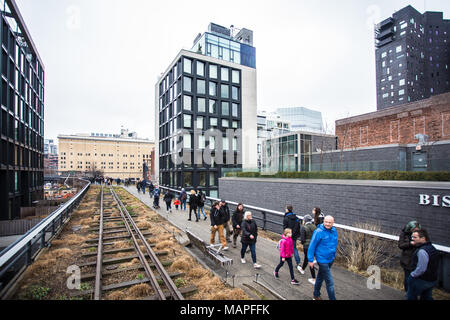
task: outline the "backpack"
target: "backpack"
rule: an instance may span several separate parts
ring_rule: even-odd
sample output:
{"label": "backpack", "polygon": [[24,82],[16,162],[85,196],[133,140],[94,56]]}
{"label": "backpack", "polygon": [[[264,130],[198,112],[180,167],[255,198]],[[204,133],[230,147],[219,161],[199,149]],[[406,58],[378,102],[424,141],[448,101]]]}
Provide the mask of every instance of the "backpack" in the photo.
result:
{"label": "backpack", "polygon": [[186,193],[182,193],[181,198],[182,200],[186,200],[187,198],[187,194]]}
{"label": "backpack", "polygon": [[285,239],[283,239],[279,240],[279,242],[277,244],[276,248],[279,250],[281,249],[281,242]]}
{"label": "backpack", "polygon": [[204,193],[202,193],[201,198],[202,203],[205,203],[206,201],[206,197]]}

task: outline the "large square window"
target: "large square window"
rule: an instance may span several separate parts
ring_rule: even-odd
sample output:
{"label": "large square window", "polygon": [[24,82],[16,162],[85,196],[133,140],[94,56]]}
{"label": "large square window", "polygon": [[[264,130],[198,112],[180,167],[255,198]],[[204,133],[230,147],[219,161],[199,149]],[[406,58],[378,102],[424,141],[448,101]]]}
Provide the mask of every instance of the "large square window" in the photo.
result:
{"label": "large square window", "polygon": [[229,120],[225,119],[222,119],[222,128],[229,128]]}
{"label": "large square window", "polygon": [[209,100],[209,113],[212,114],[216,114],[217,112],[217,104],[216,100]]}
{"label": "large square window", "polygon": [[210,127],[217,127],[217,118],[210,118]]}
{"label": "large square window", "polygon": [[218,68],[217,65],[209,65],[209,77],[212,78],[217,79]]}
{"label": "large square window", "polygon": [[190,59],[184,58],[184,69],[183,69],[185,73],[191,74],[192,72],[192,61]]}
{"label": "large square window", "polygon": [[197,80],[197,93],[200,94],[206,94],[206,84],[205,80]]}
{"label": "large square window", "polygon": [[191,148],[191,135],[189,134],[184,134],[183,139],[183,147],[188,149]]}
{"label": "large square window", "polygon": [[215,96],[213,97],[217,96],[217,83],[213,82],[209,82],[209,95],[211,96]]}
{"label": "large square window", "polygon": [[222,67],[221,70],[221,80],[224,81],[229,81],[229,69],[227,68]]}
{"label": "large square window", "polygon": [[229,104],[228,102],[222,102],[222,113],[220,113],[224,116],[228,116],[230,115]]}
{"label": "large square window", "polygon": [[184,128],[191,128],[192,126],[192,116],[187,114],[184,114]]}
{"label": "large square window", "polygon": [[206,111],[206,99],[204,98],[198,98],[197,103],[197,112],[205,113]]}
{"label": "large square window", "polygon": [[196,128],[199,129],[203,129],[204,127],[204,117],[200,116],[198,116],[196,122]]}
{"label": "large square window", "polygon": [[224,98],[229,98],[229,86],[227,85],[222,84],[221,87],[221,97]]}
{"label": "large square window", "polygon": [[188,77],[184,77],[183,80],[183,87],[184,91],[189,92],[193,91],[192,90],[192,79]]}
{"label": "large square window", "polygon": [[238,104],[233,103],[232,106],[232,116],[234,117],[238,117],[239,115],[239,109],[238,111],[239,107]]}
{"label": "large square window", "polygon": [[183,101],[184,99],[183,108],[183,109],[188,111],[192,111],[192,97],[187,95],[185,95]]}
{"label": "large square window", "polygon": [[239,100],[239,89],[238,87],[234,87],[233,85],[232,90],[232,99],[235,100]]}
{"label": "large square window", "polygon": [[197,75],[204,77],[205,75],[205,66],[203,62],[197,61]]}
{"label": "large square window", "polygon": [[240,84],[240,78],[239,71],[237,70],[232,70],[232,82],[238,84]]}

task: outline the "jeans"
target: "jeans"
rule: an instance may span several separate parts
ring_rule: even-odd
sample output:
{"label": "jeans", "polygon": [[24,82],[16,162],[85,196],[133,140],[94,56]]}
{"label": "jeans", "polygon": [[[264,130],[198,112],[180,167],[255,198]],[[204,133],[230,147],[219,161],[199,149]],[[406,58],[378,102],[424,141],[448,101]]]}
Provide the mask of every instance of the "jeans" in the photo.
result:
{"label": "jeans", "polygon": [[297,241],[295,241],[297,240],[293,241],[294,247],[294,257],[297,265],[300,265],[301,261],[297,247]]}
{"label": "jeans", "polygon": [[[295,279],[294,272],[293,268],[292,257],[288,258],[285,258],[285,260],[288,264],[291,277],[291,280],[293,280]],[[282,262],[282,257],[280,257],[280,262],[278,266],[276,267],[275,272],[278,273],[280,269],[284,264],[283,260]]]}
{"label": "jeans", "polygon": [[159,197],[154,197],[154,205],[155,207],[159,207]]}
{"label": "jeans", "polygon": [[181,202],[181,210],[187,211],[186,210],[186,204],[187,200],[180,200]]}
{"label": "jeans", "polygon": [[408,284],[408,290],[406,295],[406,299],[409,300],[418,300],[419,295],[420,296],[420,300],[433,300],[432,293],[433,287],[437,285],[437,281],[435,281],[431,282],[416,278],[409,276],[407,280]]}
{"label": "jeans", "polygon": [[205,219],[206,217],[206,215],[204,211],[203,207],[198,207],[198,214],[197,215],[199,219],[200,217],[200,212],[202,212]]}
{"label": "jeans", "polygon": [[257,260],[256,259],[256,244],[254,243],[255,244],[242,243],[241,256],[242,259],[244,259],[247,248],[250,246],[250,249],[253,263],[255,264]]}
{"label": "jeans", "polygon": [[404,272],[404,289],[406,293],[408,290],[408,279],[411,272],[410,270],[403,268]]}
{"label": "jeans", "polygon": [[[307,256],[308,252],[308,247],[304,247],[303,249],[304,255],[304,260],[302,268],[304,271],[308,264]],[[314,268],[310,268],[311,275],[314,280],[316,277],[315,272],[315,268],[313,267]]]}
{"label": "jeans", "polygon": [[318,263],[319,267],[318,273],[315,284],[314,289],[314,297],[320,297],[320,291],[323,281],[325,281],[329,300],[336,300],[334,288],[334,283],[331,272],[331,268],[333,264],[333,262],[331,263]]}
{"label": "jeans", "polygon": [[171,202],[166,202],[166,211],[167,211],[171,210]]}
{"label": "jeans", "polygon": [[189,213],[189,220],[191,220],[192,211],[193,213],[194,211],[194,217],[195,215],[196,220],[198,220],[197,213],[197,207],[193,206],[190,205],[189,208],[190,206]]}

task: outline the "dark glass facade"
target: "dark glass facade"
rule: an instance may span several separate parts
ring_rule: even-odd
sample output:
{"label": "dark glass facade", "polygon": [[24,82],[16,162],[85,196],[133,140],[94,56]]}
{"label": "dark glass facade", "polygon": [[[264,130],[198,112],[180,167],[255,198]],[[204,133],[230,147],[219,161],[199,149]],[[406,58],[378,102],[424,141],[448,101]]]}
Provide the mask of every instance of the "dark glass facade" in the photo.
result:
{"label": "dark glass facade", "polygon": [[1,102],[0,125],[0,220],[16,219],[20,217],[20,208],[33,206],[33,201],[43,199],[44,104],[44,68],[36,51],[29,35],[22,32],[26,29],[14,1],[0,1],[1,9],[0,35],[1,45],[1,83],[0,98]]}
{"label": "dark glass facade", "polygon": [[[218,180],[223,175],[223,169],[233,169],[242,168],[240,147],[243,139],[238,135],[225,139],[228,130],[233,131],[242,127],[242,92],[241,88],[242,78],[240,69],[188,56],[182,56],[159,82],[159,170],[160,184],[177,189],[202,188],[208,195],[217,196]],[[204,153],[210,153],[213,162],[204,157]],[[176,153],[183,161],[173,161]],[[222,137],[223,149],[218,146]],[[221,163],[219,152],[222,153],[223,160]]]}
{"label": "dark glass facade", "polygon": [[391,17],[378,24],[375,30],[376,45],[377,109],[379,110],[406,103],[429,98],[431,96],[441,94],[450,91],[450,68],[449,44],[450,20],[443,20],[443,12],[426,12],[422,14],[411,6],[407,6],[397,12]]}

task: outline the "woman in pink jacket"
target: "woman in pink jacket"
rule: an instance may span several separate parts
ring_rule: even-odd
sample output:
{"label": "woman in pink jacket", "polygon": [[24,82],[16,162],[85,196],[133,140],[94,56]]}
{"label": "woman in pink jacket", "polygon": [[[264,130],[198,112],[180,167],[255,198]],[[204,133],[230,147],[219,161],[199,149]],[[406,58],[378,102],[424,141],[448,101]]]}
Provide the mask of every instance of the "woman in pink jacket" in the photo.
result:
{"label": "woman in pink jacket", "polygon": [[294,244],[292,238],[292,230],[288,228],[283,231],[282,239],[279,244],[280,254],[280,263],[276,268],[274,272],[274,276],[278,279],[279,277],[278,273],[280,269],[284,264],[284,262],[287,262],[289,267],[291,278],[291,285],[298,285],[299,281],[295,279],[293,267],[292,258],[294,254]]}

